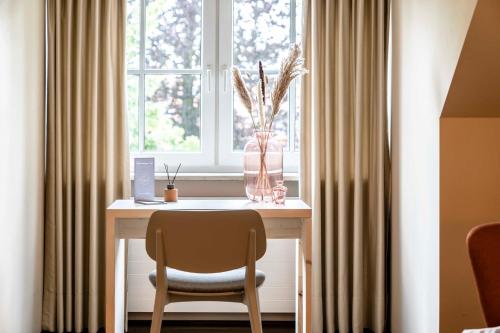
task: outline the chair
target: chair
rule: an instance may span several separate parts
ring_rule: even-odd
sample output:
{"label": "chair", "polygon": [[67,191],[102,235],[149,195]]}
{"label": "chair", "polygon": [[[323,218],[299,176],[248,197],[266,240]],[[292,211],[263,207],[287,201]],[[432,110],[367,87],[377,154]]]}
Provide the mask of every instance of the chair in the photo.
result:
{"label": "chair", "polygon": [[483,312],[488,327],[500,326],[500,223],[492,223],[478,226],[472,229],[467,236],[467,244],[470,258],[476,282],[476,286],[478,291]]}
{"label": "chair", "polygon": [[153,317],[150,333],[160,333],[164,307],[169,303],[193,301],[219,301],[243,303],[248,307],[252,333],[263,333],[259,305],[258,288],[265,281],[265,274],[255,269],[256,261],[264,255],[266,250],[266,237],[262,219],[255,210],[222,211],[154,211],[149,221],[146,237],[146,251],[151,258],[156,261],[156,270],[150,273],[150,280],[156,290]]}

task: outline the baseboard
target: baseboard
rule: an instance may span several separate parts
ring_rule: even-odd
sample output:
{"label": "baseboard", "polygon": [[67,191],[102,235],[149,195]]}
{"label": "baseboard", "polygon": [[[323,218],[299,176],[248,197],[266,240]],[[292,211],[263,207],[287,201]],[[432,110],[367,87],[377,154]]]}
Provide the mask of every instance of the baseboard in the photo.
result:
{"label": "baseboard", "polygon": [[[164,320],[185,321],[249,321],[248,313],[197,313],[169,312],[171,313],[164,313]],[[279,322],[295,321],[295,313],[262,313],[262,320],[265,321],[281,321]],[[128,312],[128,320],[135,320],[139,321],[146,320],[151,320],[152,314],[147,312]]]}

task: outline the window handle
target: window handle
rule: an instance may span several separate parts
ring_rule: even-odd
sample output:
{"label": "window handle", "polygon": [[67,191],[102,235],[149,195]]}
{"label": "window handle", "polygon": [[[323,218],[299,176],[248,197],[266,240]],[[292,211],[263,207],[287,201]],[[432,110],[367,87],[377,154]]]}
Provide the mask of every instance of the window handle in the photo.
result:
{"label": "window handle", "polygon": [[223,77],[223,92],[225,93],[227,92],[227,88],[228,74],[229,73],[227,65],[223,65],[222,67]]}
{"label": "window handle", "polygon": [[208,93],[212,92],[211,91],[211,76],[212,72],[211,67],[212,66],[208,65],[206,70],[207,80],[207,85]]}

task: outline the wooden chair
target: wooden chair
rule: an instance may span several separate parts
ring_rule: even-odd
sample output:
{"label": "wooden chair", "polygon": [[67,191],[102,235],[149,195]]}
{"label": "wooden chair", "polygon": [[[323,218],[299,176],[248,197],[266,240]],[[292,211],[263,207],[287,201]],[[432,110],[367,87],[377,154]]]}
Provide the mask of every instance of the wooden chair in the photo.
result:
{"label": "wooden chair", "polygon": [[266,250],[266,237],[262,219],[256,211],[250,210],[226,211],[165,211],[155,211],[149,221],[146,238],[146,251],[151,258],[156,261],[156,270],[150,274],[150,280],[156,291],[151,333],[160,333],[164,308],[168,303],[194,301],[219,301],[244,303],[248,308],[253,333],[263,333],[259,305],[258,288],[264,282],[265,274],[255,269],[256,261],[264,255]]}
{"label": "wooden chair", "polygon": [[470,231],[467,237],[467,245],[472,266],[483,312],[488,327],[500,326],[500,223],[481,224]]}

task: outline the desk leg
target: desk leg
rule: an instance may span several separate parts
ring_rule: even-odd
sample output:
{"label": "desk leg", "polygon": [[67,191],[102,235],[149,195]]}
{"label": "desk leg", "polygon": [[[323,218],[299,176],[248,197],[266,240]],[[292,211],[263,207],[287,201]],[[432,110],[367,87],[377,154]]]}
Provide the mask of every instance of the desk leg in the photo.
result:
{"label": "desk leg", "polygon": [[105,247],[106,251],[105,257],[106,261],[105,295],[106,303],[105,327],[107,333],[124,332],[125,314],[125,245],[125,240],[116,238],[116,219],[110,215],[106,215],[106,243]]}
{"label": "desk leg", "polygon": [[303,253],[301,245],[300,240],[296,240],[296,263],[295,274],[296,278],[295,282],[296,286],[296,295],[295,293],[296,299],[295,305],[296,321],[296,326],[295,333],[302,333],[303,313]]}
{"label": "desk leg", "polygon": [[129,240],[127,239],[123,241],[125,242],[124,246],[124,270],[123,274],[124,278],[124,331],[128,333],[128,279],[128,250]]}
{"label": "desk leg", "polygon": [[303,219],[300,243],[300,247],[302,255],[300,259],[302,272],[302,286],[303,290],[302,295],[302,300],[301,304],[302,310],[299,314],[302,320],[300,324],[302,329],[301,332],[306,333],[312,333],[312,289],[311,285],[312,279],[312,223],[310,218],[306,219]]}
{"label": "desk leg", "polygon": [[107,213],[106,216],[106,238],[105,242],[106,256],[105,258],[106,262],[106,281],[105,290],[106,294],[105,298],[106,302],[105,325],[105,332],[110,333],[115,332],[115,258],[115,250],[116,246],[115,241],[116,230],[115,226],[116,220],[111,214]]}

